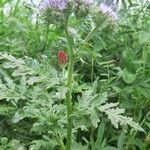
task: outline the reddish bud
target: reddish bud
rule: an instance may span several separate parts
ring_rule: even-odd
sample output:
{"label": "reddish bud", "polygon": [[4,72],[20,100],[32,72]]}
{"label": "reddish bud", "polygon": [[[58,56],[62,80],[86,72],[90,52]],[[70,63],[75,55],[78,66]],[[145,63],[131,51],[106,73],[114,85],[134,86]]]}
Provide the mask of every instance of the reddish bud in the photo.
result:
{"label": "reddish bud", "polygon": [[59,50],[58,53],[58,60],[59,64],[66,64],[68,61],[68,55],[65,51],[61,50]]}

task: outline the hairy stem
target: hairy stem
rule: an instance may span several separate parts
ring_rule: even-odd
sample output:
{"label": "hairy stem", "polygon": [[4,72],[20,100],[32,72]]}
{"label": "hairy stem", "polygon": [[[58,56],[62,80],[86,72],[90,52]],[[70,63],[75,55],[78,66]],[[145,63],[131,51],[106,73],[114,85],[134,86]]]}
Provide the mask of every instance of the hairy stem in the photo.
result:
{"label": "hairy stem", "polygon": [[91,67],[91,82],[93,82],[94,78],[94,58],[92,56]]}
{"label": "hairy stem", "polygon": [[43,46],[41,50],[42,50],[42,52],[45,50],[48,39],[49,29],[49,23],[46,28],[46,32],[44,45]]}
{"label": "hairy stem", "polygon": [[67,141],[66,150],[71,150],[71,146],[72,132],[72,121],[70,116],[72,113],[72,87],[73,75],[74,59],[74,53],[73,48],[74,43],[72,38],[69,34],[67,24],[68,24],[66,21],[65,28],[65,32],[69,47],[69,58],[68,73],[67,86],[68,90],[66,95],[67,111]]}

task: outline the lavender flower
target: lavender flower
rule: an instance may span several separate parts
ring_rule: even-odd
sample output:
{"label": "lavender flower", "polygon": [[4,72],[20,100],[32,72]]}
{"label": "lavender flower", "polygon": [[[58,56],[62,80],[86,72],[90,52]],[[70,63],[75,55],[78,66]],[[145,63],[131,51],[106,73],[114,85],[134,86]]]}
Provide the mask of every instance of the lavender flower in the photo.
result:
{"label": "lavender flower", "polygon": [[107,14],[107,15],[115,20],[118,20],[118,17],[116,13],[111,6],[106,5],[108,4],[102,3],[101,3],[99,7],[101,8],[99,9],[103,12],[101,13]]}
{"label": "lavender flower", "polygon": [[94,1],[92,0],[85,0],[83,1],[85,5],[90,5],[94,3]]}
{"label": "lavender flower", "polygon": [[45,10],[43,9],[51,8],[55,8],[61,10],[65,9],[67,4],[67,0],[43,0],[40,5],[40,9]]}

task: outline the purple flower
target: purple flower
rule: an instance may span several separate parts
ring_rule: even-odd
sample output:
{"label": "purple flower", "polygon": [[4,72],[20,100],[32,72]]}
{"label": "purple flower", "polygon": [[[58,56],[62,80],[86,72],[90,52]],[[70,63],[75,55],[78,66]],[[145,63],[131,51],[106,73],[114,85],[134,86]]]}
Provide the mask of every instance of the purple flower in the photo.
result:
{"label": "purple flower", "polygon": [[85,0],[83,1],[85,5],[90,5],[94,3],[94,1],[92,0]]}
{"label": "purple flower", "polygon": [[107,15],[115,20],[118,20],[118,17],[116,13],[111,6],[106,5],[108,4],[102,3],[101,3],[99,7],[101,8],[99,9],[103,12],[101,13],[107,14]]}
{"label": "purple flower", "polygon": [[67,0],[43,0],[40,5],[40,9],[45,10],[43,9],[51,8],[55,8],[61,10],[65,9],[67,4]]}

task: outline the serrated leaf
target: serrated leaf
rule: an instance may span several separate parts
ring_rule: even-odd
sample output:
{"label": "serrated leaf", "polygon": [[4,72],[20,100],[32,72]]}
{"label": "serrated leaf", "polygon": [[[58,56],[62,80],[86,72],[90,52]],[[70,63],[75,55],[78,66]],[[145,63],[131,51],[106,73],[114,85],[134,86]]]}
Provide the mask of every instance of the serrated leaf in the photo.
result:
{"label": "serrated leaf", "polygon": [[98,127],[98,122],[99,124],[100,120],[97,114],[97,113],[94,112],[90,114],[90,116],[92,123],[93,127],[96,128]]}
{"label": "serrated leaf", "polygon": [[136,130],[138,130],[144,132],[143,128],[137,123],[133,121],[133,118],[129,117],[123,115],[125,111],[125,109],[117,107],[119,103],[112,103],[108,104],[106,103],[105,105],[101,106],[98,108],[100,111],[105,113],[111,121],[111,122],[115,127],[116,128],[118,129],[119,124],[123,126],[124,124],[125,126],[129,125]]}

